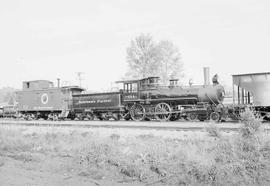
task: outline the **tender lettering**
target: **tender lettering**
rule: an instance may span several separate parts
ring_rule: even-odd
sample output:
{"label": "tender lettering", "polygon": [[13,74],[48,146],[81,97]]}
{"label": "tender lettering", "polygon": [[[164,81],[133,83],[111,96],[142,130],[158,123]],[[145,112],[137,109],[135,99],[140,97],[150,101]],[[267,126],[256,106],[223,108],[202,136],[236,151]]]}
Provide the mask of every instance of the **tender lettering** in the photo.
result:
{"label": "tender lettering", "polygon": [[88,104],[103,103],[109,103],[113,101],[110,99],[104,99],[106,100],[102,99],[97,99],[99,100],[81,100],[76,103],[77,105],[82,104]]}

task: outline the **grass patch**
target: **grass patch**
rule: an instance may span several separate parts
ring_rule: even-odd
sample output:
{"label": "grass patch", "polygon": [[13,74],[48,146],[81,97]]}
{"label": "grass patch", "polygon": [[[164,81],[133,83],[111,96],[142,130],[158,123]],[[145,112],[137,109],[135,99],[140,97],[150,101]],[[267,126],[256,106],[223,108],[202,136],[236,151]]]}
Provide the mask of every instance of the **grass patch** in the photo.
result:
{"label": "grass patch", "polygon": [[205,128],[206,133],[207,132],[210,137],[214,137],[219,138],[221,137],[221,133],[216,123],[212,123],[208,124]]}
{"label": "grass patch", "polygon": [[255,117],[249,109],[242,116],[242,125],[238,133],[222,136],[216,124],[211,124],[204,129],[209,134],[203,140],[197,139],[175,139],[163,138],[151,134],[147,134],[124,138],[118,134],[114,133],[106,137],[101,136],[90,132],[79,132],[77,131],[65,132],[50,130],[40,133],[35,132],[24,134],[25,131],[0,129],[0,156],[7,154],[13,154],[9,157],[22,161],[31,162],[33,158],[27,153],[39,153],[63,157],[68,157],[73,162],[72,167],[82,176],[87,176],[93,179],[113,178],[116,182],[126,180],[132,181],[136,180],[149,185],[161,184],[166,185],[269,185],[270,165],[270,140],[263,132],[260,121]]}

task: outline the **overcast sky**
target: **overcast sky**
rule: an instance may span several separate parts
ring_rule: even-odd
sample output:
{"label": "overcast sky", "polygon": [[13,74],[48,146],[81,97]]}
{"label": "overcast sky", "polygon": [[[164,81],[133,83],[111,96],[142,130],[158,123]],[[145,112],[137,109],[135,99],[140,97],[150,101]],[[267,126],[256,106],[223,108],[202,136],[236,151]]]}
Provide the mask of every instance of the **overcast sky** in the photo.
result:
{"label": "overcast sky", "polygon": [[231,74],[270,71],[270,0],[187,0],[163,0],[84,0],[48,0],[44,1],[32,0],[1,0],[0,7],[0,87],[9,86],[20,88],[23,80],[47,79],[55,82],[58,77],[63,81],[68,81],[78,84],[75,72],[83,72],[83,85],[92,90],[100,90],[109,88],[111,82],[119,80],[126,71],[126,49],[129,45],[131,40],[141,33],[148,33],[152,35],[154,40],[169,40],[179,47],[184,65],[185,78],[184,83],[191,77],[197,85],[203,82],[202,67],[210,66],[211,75],[218,73],[221,79],[231,85]]}

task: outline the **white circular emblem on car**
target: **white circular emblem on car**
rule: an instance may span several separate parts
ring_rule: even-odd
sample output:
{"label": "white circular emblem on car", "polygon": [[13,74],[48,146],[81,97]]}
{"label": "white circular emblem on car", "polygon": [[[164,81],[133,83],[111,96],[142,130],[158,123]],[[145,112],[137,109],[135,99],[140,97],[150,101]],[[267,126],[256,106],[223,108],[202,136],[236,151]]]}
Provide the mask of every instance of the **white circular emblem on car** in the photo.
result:
{"label": "white circular emblem on car", "polygon": [[45,92],[44,95],[43,93],[41,97],[41,101],[43,104],[47,104],[48,103],[48,99],[49,99],[47,94]]}

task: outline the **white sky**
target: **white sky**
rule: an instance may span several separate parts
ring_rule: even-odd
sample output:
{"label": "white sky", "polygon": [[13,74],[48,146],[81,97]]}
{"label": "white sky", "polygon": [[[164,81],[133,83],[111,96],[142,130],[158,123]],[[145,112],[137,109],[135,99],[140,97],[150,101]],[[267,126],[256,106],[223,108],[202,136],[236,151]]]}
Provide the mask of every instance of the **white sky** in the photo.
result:
{"label": "white sky", "polygon": [[102,90],[110,88],[111,82],[119,80],[126,71],[126,49],[132,39],[142,33],[150,33],[155,40],[166,39],[172,41],[180,50],[184,64],[185,76],[184,83],[191,77],[197,85],[203,82],[202,67],[210,66],[211,76],[217,72],[222,80],[231,85],[231,74],[270,71],[270,0],[187,0],[132,0],[106,0],[48,0],[44,1],[32,0],[0,0],[0,87],[9,86],[20,88],[23,80],[47,79],[55,82],[58,77],[63,81],[70,81],[78,84],[75,72],[83,72],[83,85],[92,90]]}

